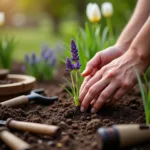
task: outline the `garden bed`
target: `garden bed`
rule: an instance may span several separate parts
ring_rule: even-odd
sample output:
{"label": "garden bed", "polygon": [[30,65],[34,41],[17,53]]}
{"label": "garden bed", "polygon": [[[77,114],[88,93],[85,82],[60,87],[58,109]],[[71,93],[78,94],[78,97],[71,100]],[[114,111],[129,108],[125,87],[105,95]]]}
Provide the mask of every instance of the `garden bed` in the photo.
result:
{"label": "garden bed", "polygon": [[[74,105],[73,101],[70,97],[58,84],[63,83],[62,79],[63,75],[64,69],[60,69],[57,78],[51,82],[41,82],[37,83],[36,88],[44,88],[47,95],[50,96],[58,96],[59,100],[52,104],[48,106],[42,105],[35,103],[27,104],[21,108],[15,109],[3,107],[0,107],[0,119],[4,120],[10,117],[17,120],[35,122],[40,123],[51,124],[60,126],[62,130],[62,134],[61,138],[54,139],[50,137],[46,136],[37,135],[26,132],[11,130],[15,134],[29,143],[32,147],[32,149],[41,150],[55,150],[59,149],[66,150],[98,150],[96,140],[96,131],[98,127],[105,127],[110,126],[114,124],[125,124],[140,123],[144,123],[145,121],[143,106],[139,91],[137,86],[127,95],[125,96],[118,102],[113,106],[106,106],[96,114],[87,113],[77,114],[74,113]],[[133,146],[135,147],[125,148],[124,150],[150,150],[150,144],[143,144],[145,145]],[[10,150],[4,143],[0,141],[0,150]]]}

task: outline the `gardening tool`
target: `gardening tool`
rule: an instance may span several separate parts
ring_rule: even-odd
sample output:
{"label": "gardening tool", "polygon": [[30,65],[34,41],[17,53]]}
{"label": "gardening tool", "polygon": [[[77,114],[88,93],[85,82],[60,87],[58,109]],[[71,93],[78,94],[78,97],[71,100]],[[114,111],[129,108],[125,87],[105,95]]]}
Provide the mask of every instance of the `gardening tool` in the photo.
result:
{"label": "gardening tool", "polygon": [[46,97],[39,94],[43,94],[44,93],[44,89],[40,89],[36,90],[31,91],[31,92],[29,95],[25,96],[25,95],[14,98],[0,103],[0,105],[10,107],[15,107],[26,104],[31,101],[37,102],[43,104],[49,104],[59,99],[58,98],[57,96],[53,97]]}
{"label": "gardening tool", "polygon": [[58,126],[50,125],[35,123],[26,122],[13,120],[14,119],[7,119],[6,121],[0,120],[0,126],[6,126],[6,127],[15,129],[19,130],[26,131],[39,134],[48,135],[55,137],[59,137],[61,135],[61,131],[59,127]]}
{"label": "gardening tool", "polygon": [[139,144],[150,141],[150,125],[145,125],[131,124],[127,125],[123,124],[125,125],[115,125],[110,128],[99,128],[97,132],[97,142],[100,149],[101,150],[103,150],[112,149],[112,148],[116,150],[116,149],[137,144]]}
{"label": "gardening tool", "polygon": [[0,128],[0,139],[6,144],[13,150],[29,150],[30,149],[30,145],[13,134],[9,132],[6,128]]}

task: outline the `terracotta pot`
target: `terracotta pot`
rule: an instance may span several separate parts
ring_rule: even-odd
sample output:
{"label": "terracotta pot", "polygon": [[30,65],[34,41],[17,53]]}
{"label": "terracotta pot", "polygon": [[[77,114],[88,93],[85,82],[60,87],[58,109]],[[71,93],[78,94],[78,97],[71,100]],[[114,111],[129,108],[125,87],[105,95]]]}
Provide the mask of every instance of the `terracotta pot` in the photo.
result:
{"label": "terracotta pot", "polygon": [[36,79],[34,77],[25,75],[9,74],[7,76],[8,81],[9,80],[14,81],[13,83],[7,84],[1,84],[0,87],[0,102],[4,101],[5,100],[9,100],[7,99],[13,98],[17,96],[29,93],[34,87]]}

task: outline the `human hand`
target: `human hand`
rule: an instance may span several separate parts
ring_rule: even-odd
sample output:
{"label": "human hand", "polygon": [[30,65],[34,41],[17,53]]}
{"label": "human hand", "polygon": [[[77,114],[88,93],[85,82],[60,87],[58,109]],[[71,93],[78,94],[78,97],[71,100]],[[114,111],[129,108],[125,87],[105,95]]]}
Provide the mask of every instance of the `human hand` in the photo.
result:
{"label": "human hand", "polygon": [[96,55],[88,62],[85,70],[83,71],[82,76],[86,77],[85,78],[80,88],[80,92],[81,92],[87,81],[102,67],[118,57],[122,55],[125,51],[127,46],[113,45],[115,46],[112,46],[102,51],[96,53]]}
{"label": "human hand", "polygon": [[134,71],[133,66],[135,66],[137,70],[140,74],[142,74],[146,68],[146,63],[142,60],[133,52],[127,51],[125,54],[114,60],[108,64],[104,66],[91,77],[85,84],[83,88],[80,92],[80,94],[81,110],[82,112],[86,111],[90,103],[94,101],[91,111],[93,113],[97,112],[105,103],[108,99],[112,99],[114,101],[118,100],[125,94],[134,86],[137,81],[135,72]]}

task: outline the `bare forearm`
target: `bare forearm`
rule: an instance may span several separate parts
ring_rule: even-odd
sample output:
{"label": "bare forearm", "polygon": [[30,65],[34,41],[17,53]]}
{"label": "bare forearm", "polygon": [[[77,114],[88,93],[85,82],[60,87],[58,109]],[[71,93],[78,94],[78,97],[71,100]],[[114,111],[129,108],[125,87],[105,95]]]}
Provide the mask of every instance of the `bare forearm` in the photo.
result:
{"label": "bare forearm", "polygon": [[139,0],[136,7],[135,11],[132,17],[127,25],[120,36],[117,42],[118,45],[123,45],[126,49],[124,50],[127,50],[132,42],[133,40],[136,36],[140,30],[147,19],[149,15],[150,11],[150,0]]}
{"label": "bare forearm", "polygon": [[135,54],[135,58],[139,58],[139,60],[143,62],[145,65],[146,63],[145,68],[146,66],[145,70],[150,64],[150,15],[140,31],[137,35],[133,42],[132,43],[129,49],[129,53],[130,51]]}

